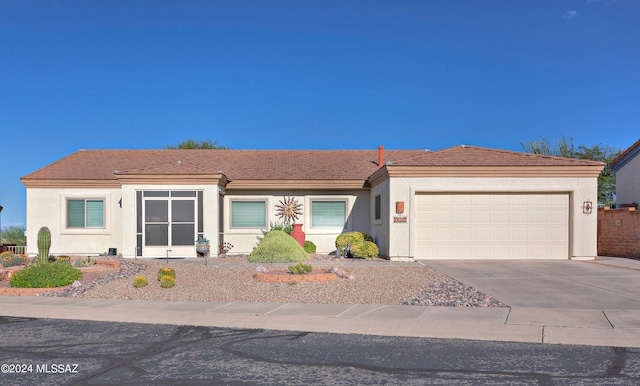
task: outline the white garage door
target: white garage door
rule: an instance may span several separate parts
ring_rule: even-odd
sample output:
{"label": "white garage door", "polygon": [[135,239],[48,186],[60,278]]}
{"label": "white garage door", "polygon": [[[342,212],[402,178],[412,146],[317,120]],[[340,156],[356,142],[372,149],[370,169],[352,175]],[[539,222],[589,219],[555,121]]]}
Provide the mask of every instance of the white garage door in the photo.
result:
{"label": "white garage door", "polygon": [[568,259],[569,199],[568,194],[417,194],[416,199],[416,222],[415,227],[416,249],[415,258],[444,259]]}

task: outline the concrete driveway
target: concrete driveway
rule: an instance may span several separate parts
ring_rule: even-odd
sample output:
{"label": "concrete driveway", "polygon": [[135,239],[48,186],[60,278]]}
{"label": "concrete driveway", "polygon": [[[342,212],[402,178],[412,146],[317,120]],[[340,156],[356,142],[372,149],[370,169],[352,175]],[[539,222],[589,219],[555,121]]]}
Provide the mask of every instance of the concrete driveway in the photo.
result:
{"label": "concrete driveway", "polygon": [[483,292],[512,307],[547,308],[593,310],[640,310],[640,261],[620,258],[600,258],[591,261],[549,260],[419,260],[420,262]]}

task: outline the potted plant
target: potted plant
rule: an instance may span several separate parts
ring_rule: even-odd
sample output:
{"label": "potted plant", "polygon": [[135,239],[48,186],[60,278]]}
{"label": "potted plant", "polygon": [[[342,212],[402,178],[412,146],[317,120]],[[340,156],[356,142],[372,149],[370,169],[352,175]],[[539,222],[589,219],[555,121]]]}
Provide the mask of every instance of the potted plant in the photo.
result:
{"label": "potted plant", "polygon": [[210,249],[210,244],[208,239],[207,238],[200,236],[196,241],[196,251],[200,257],[204,256],[209,253]]}

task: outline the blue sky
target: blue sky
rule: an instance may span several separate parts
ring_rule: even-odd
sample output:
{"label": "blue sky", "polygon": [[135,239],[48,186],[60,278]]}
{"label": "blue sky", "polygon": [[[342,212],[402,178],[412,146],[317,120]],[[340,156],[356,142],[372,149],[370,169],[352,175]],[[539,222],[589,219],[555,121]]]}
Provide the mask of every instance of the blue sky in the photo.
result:
{"label": "blue sky", "polygon": [[25,189],[19,178],[79,149],[156,149],[188,139],[211,140],[235,149],[376,149],[380,144],[390,149],[439,149],[462,144],[521,151],[521,142],[572,136],[575,144],[627,147],[640,138],[640,0],[428,1],[136,1],[35,1],[0,1],[0,126],[3,148],[1,202],[3,226],[25,224]]}

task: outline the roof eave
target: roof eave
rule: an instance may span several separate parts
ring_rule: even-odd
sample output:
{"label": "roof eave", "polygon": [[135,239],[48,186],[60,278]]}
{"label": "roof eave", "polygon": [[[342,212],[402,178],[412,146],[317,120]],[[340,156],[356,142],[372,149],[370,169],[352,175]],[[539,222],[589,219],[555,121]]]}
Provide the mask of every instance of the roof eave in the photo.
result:
{"label": "roof eave", "polygon": [[585,178],[592,177],[597,177],[603,169],[605,165],[563,166],[398,166],[390,165],[382,168],[372,174],[369,178],[370,185],[374,186],[389,178],[451,177],[464,178],[516,178],[520,177],[527,178],[557,178],[580,177]]}
{"label": "roof eave", "polygon": [[347,189],[356,189],[369,188],[368,182],[360,179],[350,180],[275,180],[234,180],[227,185],[227,189],[249,190],[250,189],[320,189],[324,190]]}
{"label": "roof eave", "polygon": [[616,172],[640,154],[640,139],[634,143],[634,144],[624,151],[615,159],[610,163],[610,167]]}

